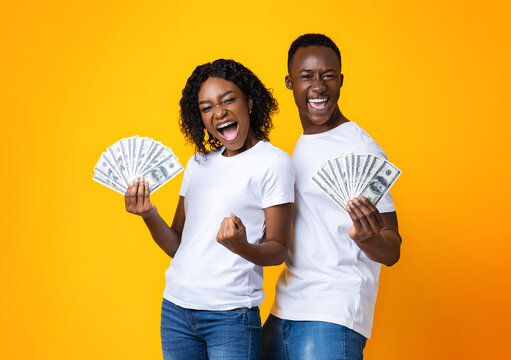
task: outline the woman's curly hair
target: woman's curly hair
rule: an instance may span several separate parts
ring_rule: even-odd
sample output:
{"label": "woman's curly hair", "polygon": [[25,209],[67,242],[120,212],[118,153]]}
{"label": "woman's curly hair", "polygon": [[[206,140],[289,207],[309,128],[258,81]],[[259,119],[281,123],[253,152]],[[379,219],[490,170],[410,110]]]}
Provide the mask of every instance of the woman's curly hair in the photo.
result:
{"label": "woman's curly hair", "polygon": [[210,150],[216,150],[222,147],[221,143],[210,133],[206,129],[203,123],[198,103],[198,93],[202,83],[211,77],[218,77],[234,83],[243,93],[247,99],[252,99],[253,104],[250,115],[250,126],[258,140],[268,140],[268,135],[273,126],[271,118],[278,110],[278,103],[270,92],[256,76],[253,72],[234,60],[219,59],[212,62],[197,66],[189,78],[182,92],[182,97],[180,101],[180,118],[179,125],[187,141],[194,144],[197,152],[204,153]]}

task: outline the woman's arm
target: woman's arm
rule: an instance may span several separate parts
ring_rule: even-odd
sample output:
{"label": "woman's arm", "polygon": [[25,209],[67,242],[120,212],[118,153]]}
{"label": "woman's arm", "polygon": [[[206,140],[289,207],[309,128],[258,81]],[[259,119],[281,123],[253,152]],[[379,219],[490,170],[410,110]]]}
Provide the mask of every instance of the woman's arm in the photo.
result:
{"label": "woman's arm", "polygon": [[289,203],[275,206],[264,209],[266,225],[265,242],[258,244],[251,244],[247,242],[245,227],[242,222],[238,217],[231,213],[231,216],[223,220],[217,235],[217,241],[224,246],[233,252],[250,261],[257,265],[263,266],[280,265],[285,259],[287,254],[294,204]]}
{"label": "woman's arm", "polygon": [[372,260],[386,265],[391,266],[399,260],[400,256],[400,252],[401,238],[399,234],[396,212],[385,213],[381,214],[373,204],[363,196],[360,199],[356,198],[348,202],[348,213],[353,221],[353,225],[349,231],[349,235],[366,255]]}
{"label": "woman's arm", "polygon": [[155,206],[151,204],[150,200],[149,187],[144,178],[133,181],[130,185],[125,195],[126,210],[131,213],[141,216],[148,228],[154,240],[162,250],[171,257],[174,256],[181,241],[181,236],[185,220],[184,201],[184,197],[180,196],[173,222],[170,228],[159,214]]}

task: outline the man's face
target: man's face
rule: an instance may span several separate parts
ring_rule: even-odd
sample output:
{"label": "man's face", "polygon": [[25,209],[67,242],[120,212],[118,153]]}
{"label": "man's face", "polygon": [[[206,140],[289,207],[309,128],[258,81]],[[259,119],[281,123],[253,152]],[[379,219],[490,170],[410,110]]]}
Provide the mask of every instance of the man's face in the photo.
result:
{"label": "man's face", "polygon": [[332,129],[341,123],[340,111],[337,104],[340,94],[340,89],[342,85],[342,75],[340,72],[340,61],[335,53],[331,48],[323,46],[308,46],[298,48],[293,57],[290,65],[289,74],[286,78],[286,84],[287,88],[293,90],[294,99],[299,111],[300,117],[305,134],[311,134],[323,132]]}

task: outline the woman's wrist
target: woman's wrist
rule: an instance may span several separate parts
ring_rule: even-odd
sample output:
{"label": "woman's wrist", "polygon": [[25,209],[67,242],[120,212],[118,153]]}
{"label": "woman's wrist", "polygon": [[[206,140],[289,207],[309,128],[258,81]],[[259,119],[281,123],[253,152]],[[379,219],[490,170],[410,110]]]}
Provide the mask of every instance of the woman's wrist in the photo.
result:
{"label": "woman's wrist", "polygon": [[151,208],[149,211],[140,214],[144,220],[148,220],[158,214],[157,209],[153,204]]}

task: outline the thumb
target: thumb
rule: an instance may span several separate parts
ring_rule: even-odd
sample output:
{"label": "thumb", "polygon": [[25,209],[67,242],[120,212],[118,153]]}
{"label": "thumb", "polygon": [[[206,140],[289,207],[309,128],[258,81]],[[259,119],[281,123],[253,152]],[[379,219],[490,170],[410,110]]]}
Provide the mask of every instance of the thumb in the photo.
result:
{"label": "thumb", "polygon": [[237,229],[244,229],[244,226],[241,220],[241,219],[231,212],[230,215],[230,217],[236,226]]}

